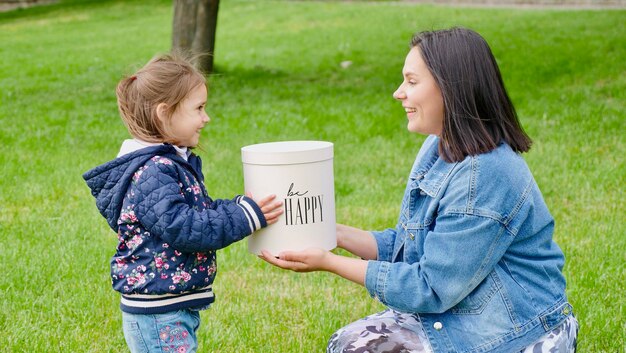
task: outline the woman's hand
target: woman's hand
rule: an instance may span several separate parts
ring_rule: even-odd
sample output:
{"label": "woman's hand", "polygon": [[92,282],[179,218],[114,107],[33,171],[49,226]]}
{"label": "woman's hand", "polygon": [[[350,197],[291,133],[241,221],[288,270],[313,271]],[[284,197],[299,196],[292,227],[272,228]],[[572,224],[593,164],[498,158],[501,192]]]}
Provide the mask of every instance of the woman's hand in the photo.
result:
{"label": "woman's hand", "polygon": [[280,268],[291,270],[297,272],[326,271],[333,273],[361,285],[364,285],[366,272],[368,262],[366,260],[351,258],[334,254],[332,252],[317,248],[311,248],[301,251],[288,251],[282,252],[276,257],[264,249],[259,257],[269,263]]}
{"label": "woman's hand", "polygon": [[270,195],[262,199],[257,201],[250,193],[247,193],[247,196],[253,199],[258,205],[263,213],[268,225],[272,224],[277,222],[279,217],[283,212],[282,205],[282,201],[274,201],[277,195]]}
{"label": "woman's hand", "polygon": [[297,272],[307,272],[323,270],[328,271],[329,257],[333,254],[328,251],[317,248],[311,248],[298,252],[294,251],[289,251],[281,252],[276,258],[266,250],[262,250],[259,257],[269,263],[280,268],[291,270]]}

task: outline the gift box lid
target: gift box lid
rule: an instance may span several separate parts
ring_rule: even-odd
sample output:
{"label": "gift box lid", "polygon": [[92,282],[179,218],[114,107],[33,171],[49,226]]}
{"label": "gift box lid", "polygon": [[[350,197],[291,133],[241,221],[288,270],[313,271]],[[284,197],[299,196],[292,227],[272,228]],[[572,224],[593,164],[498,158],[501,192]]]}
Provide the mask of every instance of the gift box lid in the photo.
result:
{"label": "gift box lid", "polygon": [[333,144],[325,141],[280,141],[278,142],[273,142],[257,144],[246,146],[241,149],[242,157],[243,164],[268,165],[286,165],[310,163],[333,159]]}

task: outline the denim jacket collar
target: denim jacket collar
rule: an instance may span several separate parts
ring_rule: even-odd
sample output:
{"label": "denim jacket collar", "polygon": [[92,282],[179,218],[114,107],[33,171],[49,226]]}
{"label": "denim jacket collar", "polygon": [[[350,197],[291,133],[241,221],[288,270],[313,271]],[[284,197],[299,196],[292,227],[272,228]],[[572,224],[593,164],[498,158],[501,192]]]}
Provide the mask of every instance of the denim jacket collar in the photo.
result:
{"label": "denim jacket collar", "polygon": [[421,156],[418,156],[410,174],[409,179],[412,189],[418,188],[433,198],[439,193],[441,186],[445,184],[458,162],[449,163],[439,158],[438,148],[439,138],[436,136],[430,135],[423,144],[427,145],[420,151]]}

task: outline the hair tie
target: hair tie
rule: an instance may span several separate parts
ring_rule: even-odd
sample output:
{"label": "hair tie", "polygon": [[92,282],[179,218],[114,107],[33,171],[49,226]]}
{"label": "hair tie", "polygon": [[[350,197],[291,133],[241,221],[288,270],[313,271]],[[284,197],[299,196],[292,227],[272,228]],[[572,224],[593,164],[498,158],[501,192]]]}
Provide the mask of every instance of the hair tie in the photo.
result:
{"label": "hair tie", "polygon": [[134,81],[138,78],[136,77],[138,76],[134,75],[130,77],[131,81]]}

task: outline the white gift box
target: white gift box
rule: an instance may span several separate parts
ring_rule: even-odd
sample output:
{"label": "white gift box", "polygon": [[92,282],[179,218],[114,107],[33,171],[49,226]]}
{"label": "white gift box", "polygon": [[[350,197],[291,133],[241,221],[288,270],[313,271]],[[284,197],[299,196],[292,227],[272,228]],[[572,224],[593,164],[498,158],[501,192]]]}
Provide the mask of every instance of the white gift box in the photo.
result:
{"label": "white gift box", "polygon": [[260,254],[261,250],[267,250],[274,255],[286,250],[303,250],[313,246],[329,250],[336,248],[336,229],[333,164],[333,143],[321,141],[282,141],[245,146],[241,149],[245,192],[251,193],[257,200],[273,193],[283,204],[283,213],[275,223],[248,236],[248,248],[251,253]]}

